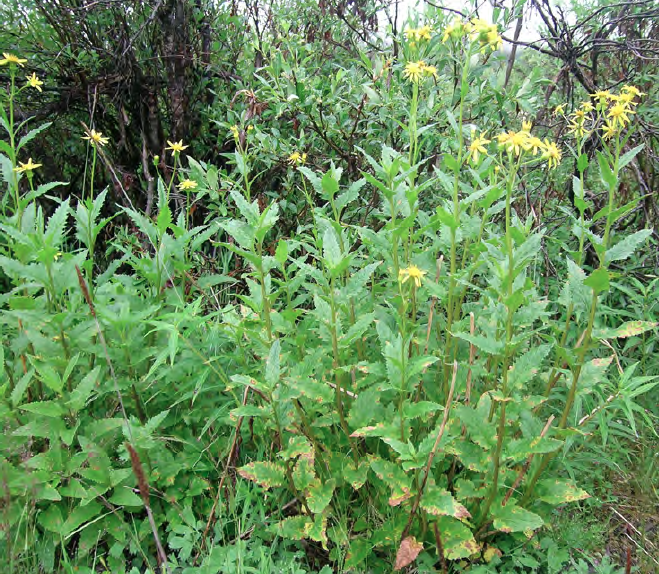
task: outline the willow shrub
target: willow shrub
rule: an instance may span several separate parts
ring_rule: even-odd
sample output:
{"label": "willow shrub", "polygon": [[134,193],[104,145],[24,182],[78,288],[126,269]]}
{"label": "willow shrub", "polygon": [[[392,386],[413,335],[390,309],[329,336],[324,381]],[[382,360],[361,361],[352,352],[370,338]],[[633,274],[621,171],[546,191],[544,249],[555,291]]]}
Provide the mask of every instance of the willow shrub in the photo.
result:
{"label": "willow shrub", "polygon": [[[279,235],[280,205],[252,195],[252,161],[259,151],[258,130],[235,126],[234,181],[210,165],[181,161],[184,142],[168,142],[174,174],[158,183],[158,215],[153,220],[126,206],[122,209],[139,233],[116,236],[113,263],[105,271],[94,265],[98,235],[110,220],[100,218],[107,192],[95,193],[92,177],[74,208],[67,199],[47,218],[40,203],[53,184],[32,187],[35,163],[18,161],[32,136],[12,121],[19,63],[5,57],[12,80],[2,118],[10,140],[1,146],[5,192],[0,265],[12,286],[2,297],[3,437],[2,487],[12,500],[3,513],[3,537],[11,558],[32,544],[45,571],[59,564],[105,564],[113,573],[160,563],[164,569],[187,566],[188,574],[216,568],[220,541],[244,535],[223,523],[225,497],[254,482],[268,511],[257,528],[286,539],[312,541],[327,551],[324,558],[339,571],[400,569],[414,562],[447,570],[450,561],[496,561],[507,539],[529,539],[549,521],[553,507],[590,496],[561,473],[561,461],[622,410],[633,424],[637,397],[656,384],[633,363],[620,361],[613,342],[657,327],[641,320],[610,327],[603,310],[613,272],[649,237],[649,230],[618,237],[614,224],[635,206],[618,204],[616,194],[622,173],[640,149],[626,146],[641,93],[632,86],[595,96],[570,117],[578,174],[564,183],[574,189],[575,209],[563,208],[573,231],[561,254],[550,250],[551,265],[566,272],[546,297],[537,286],[549,274],[542,221],[521,215],[520,181],[533,169],[554,175],[564,153],[556,142],[537,137],[530,122],[500,133],[466,120],[474,71],[501,42],[496,28],[482,21],[455,21],[437,38],[427,26],[408,30],[400,62],[388,69],[406,104],[398,120],[407,142],[399,150],[385,145],[375,157],[360,149],[371,169],[356,181],[344,182],[342,169],[332,164],[323,173],[304,165],[314,150],[294,152],[288,159],[296,188],[306,201],[295,237]],[[451,127],[446,152],[433,166],[423,152],[434,127],[421,121],[418,110],[447,71],[459,70],[456,106],[445,111]],[[195,278],[193,272],[211,248],[219,249],[228,273]],[[606,206],[595,214],[584,190],[586,169],[599,173]],[[205,196],[220,212],[205,225],[190,228],[192,208]],[[90,129],[92,167],[109,141]],[[581,149],[591,134],[602,144],[594,162]],[[363,193],[374,196],[365,215],[355,217]],[[595,254],[595,265],[585,266],[589,247]]]}

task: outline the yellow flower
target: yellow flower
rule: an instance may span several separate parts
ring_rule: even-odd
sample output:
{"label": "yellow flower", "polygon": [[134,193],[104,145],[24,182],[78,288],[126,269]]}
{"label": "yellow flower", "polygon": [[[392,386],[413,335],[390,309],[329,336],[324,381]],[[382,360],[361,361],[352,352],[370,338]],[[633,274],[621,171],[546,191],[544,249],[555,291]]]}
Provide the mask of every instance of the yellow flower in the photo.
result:
{"label": "yellow flower", "polygon": [[606,105],[608,100],[612,98],[612,94],[607,90],[599,90],[590,96],[598,100],[598,108],[601,108]]}
{"label": "yellow flower", "polygon": [[167,139],[168,146],[164,150],[171,150],[173,155],[178,155],[182,151],[188,148],[189,146],[183,144],[183,140],[179,140],[178,142],[173,142]]}
{"label": "yellow flower", "polygon": [[19,162],[19,167],[15,167],[13,171],[20,173],[26,172],[30,172],[35,169],[42,166],[42,164],[36,164],[32,163],[32,159],[29,158],[27,163]]}
{"label": "yellow flower", "polygon": [[502,40],[498,32],[498,28],[496,24],[490,24],[478,18],[474,18],[471,22],[471,35],[472,41],[478,41],[484,51],[489,46],[493,51],[500,48],[502,44]]}
{"label": "yellow flower", "polygon": [[617,135],[618,131],[615,125],[607,121],[603,127],[602,125],[602,138],[605,140],[609,139]]}
{"label": "yellow flower", "polygon": [[583,101],[580,107],[586,113],[592,112],[595,109],[590,101]]}
{"label": "yellow flower", "polygon": [[253,130],[254,128],[254,126],[253,125],[249,125],[247,128],[247,132],[249,132]]}
{"label": "yellow flower", "polygon": [[531,136],[528,140],[528,144],[534,156],[535,154],[536,156],[539,150],[544,148],[544,145],[541,139],[535,136]]}
{"label": "yellow flower", "polygon": [[230,131],[234,138],[237,139],[239,138],[240,131],[237,125],[234,125],[230,127]]}
{"label": "yellow flower", "polygon": [[184,179],[186,180],[181,181],[178,185],[179,190],[183,191],[190,190],[197,188],[198,186],[197,182],[194,181],[189,179]]}
{"label": "yellow flower", "polygon": [[545,151],[542,155],[542,159],[547,159],[547,164],[550,169],[557,167],[561,160],[562,155],[560,150],[555,142],[550,142],[546,139],[543,148],[544,146]]}
{"label": "yellow flower", "polygon": [[630,120],[628,114],[634,114],[636,113],[632,110],[624,103],[618,103],[611,107],[607,115],[610,119],[611,123],[614,125],[618,124],[622,129],[628,124]]}
{"label": "yellow flower", "polygon": [[431,38],[432,29],[429,25],[425,25],[418,29],[417,30],[417,39],[420,40],[428,40],[428,42]]}
{"label": "yellow flower", "polygon": [[576,136],[574,137],[582,138],[589,134],[589,130],[585,126],[585,121],[574,121],[568,125],[568,132]]}
{"label": "yellow flower", "polygon": [[43,83],[41,80],[40,81],[34,72],[31,76],[26,76],[27,81],[27,85],[36,89],[40,92],[42,91],[41,85],[42,87]]}
{"label": "yellow flower", "polygon": [[626,85],[621,88],[622,93],[630,93],[636,96],[640,97],[646,95],[646,94],[642,92],[637,88],[634,86],[630,85]]}
{"label": "yellow flower", "polygon": [[567,103],[563,103],[555,107],[553,114],[554,116],[561,115],[563,114],[565,109],[567,105]]}
{"label": "yellow flower", "polygon": [[574,121],[579,122],[583,122],[585,119],[585,110],[581,109],[577,109],[573,114]]}
{"label": "yellow flower", "polygon": [[403,74],[406,79],[413,83],[418,83],[424,74],[425,63],[422,60],[417,62],[408,62],[405,67]]}
{"label": "yellow flower", "polygon": [[474,163],[478,163],[480,154],[487,155],[487,151],[484,146],[492,142],[485,138],[485,133],[481,133],[479,137],[474,138],[472,142],[469,147],[469,151],[471,155],[471,159]]}
{"label": "yellow flower", "polygon": [[17,65],[23,67],[23,64],[28,61],[26,59],[22,59],[10,53],[3,53],[3,58],[0,62],[0,67],[8,64]]}
{"label": "yellow flower", "polygon": [[497,137],[499,145],[504,146],[508,152],[514,153],[519,156],[522,151],[527,151],[531,149],[529,142],[530,137],[528,133],[529,132],[522,131],[518,132],[510,132],[501,134]]}
{"label": "yellow flower", "polygon": [[427,272],[420,270],[417,266],[413,265],[405,269],[401,269],[399,272],[399,281],[404,284],[408,279],[412,279],[417,287],[421,287],[421,282],[423,278],[427,273]]}
{"label": "yellow flower", "polygon": [[104,146],[109,142],[109,138],[103,136],[101,132],[96,132],[93,128],[88,135],[82,137],[82,139],[90,141],[93,145],[97,145]]}
{"label": "yellow flower", "polygon": [[449,38],[460,39],[464,35],[467,30],[464,22],[460,18],[456,16],[450,24],[445,28],[442,42],[445,43]]}
{"label": "yellow flower", "polygon": [[306,163],[307,155],[306,153],[301,153],[295,150],[288,158],[287,162],[291,165],[300,165]]}
{"label": "yellow flower", "polygon": [[423,70],[424,76],[429,77],[431,76],[437,79],[437,70],[435,66],[429,65],[424,65]]}
{"label": "yellow flower", "polygon": [[522,131],[529,133],[531,133],[530,132],[532,128],[532,123],[529,119],[529,121],[523,121],[522,126]]}

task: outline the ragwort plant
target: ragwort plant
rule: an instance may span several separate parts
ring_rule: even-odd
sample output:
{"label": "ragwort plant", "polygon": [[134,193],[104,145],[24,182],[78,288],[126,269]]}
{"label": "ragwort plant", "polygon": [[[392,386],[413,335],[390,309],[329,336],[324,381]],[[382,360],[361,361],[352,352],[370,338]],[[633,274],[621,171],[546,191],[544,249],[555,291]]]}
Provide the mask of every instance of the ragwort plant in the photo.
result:
{"label": "ragwort plant", "polygon": [[[431,547],[443,571],[451,560],[492,558],[503,536],[530,538],[548,519],[552,507],[590,496],[561,475],[559,462],[582,435],[621,408],[635,410],[633,398],[655,386],[655,377],[635,376],[636,363],[617,374],[605,374],[615,355],[600,356],[599,341],[637,335],[657,325],[634,320],[615,329],[598,329],[598,305],[608,292],[611,262],[625,260],[651,233],[646,229],[613,243],[613,224],[631,208],[616,205],[615,195],[621,171],[641,149],[625,150],[639,91],[626,85],[618,95],[593,94],[587,131],[596,133],[603,145],[597,161],[608,200],[605,208],[591,217],[582,179],[589,160],[580,148],[585,134],[581,115],[575,115],[576,151],[580,176],[573,181],[578,215],[573,215],[575,242],[567,259],[568,279],[558,301],[542,299],[534,282],[545,231],[514,212],[520,174],[539,164],[552,171],[563,159],[556,142],[534,136],[530,121],[515,130],[489,136],[486,128],[466,134],[464,110],[469,98],[470,66],[476,57],[499,47],[498,29],[482,21],[453,21],[445,31],[443,49],[426,26],[408,29],[401,75],[410,91],[406,152],[383,146],[380,158],[366,157],[374,172],[362,175],[380,194],[377,226],[346,225],[341,216],[356,198],[363,181],[341,188],[341,170],[334,167],[322,175],[298,166],[307,199],[306,178],[314,193],[312,225],[293,240],[280,240],[275,257],[264,256],[255,236],[263,220],[276,213],[273,203],[265,212],[233,195],[242,218],[229,225],[251,231],[239,254],[252,260],[255,271],[249,304],[265,326],[263,365],[256,371],[230,377],[250,397],[232,415],[259,419],[274,452],[270,460],[249,462],[238,474],[268,489],[286,489],[297,502],[298,511],[272,528],[282,537],[318,541],[344,569],[377,568],[395,551],[395,569],[405,568]],[[430,176],[423,175],[417,109],[441,70],[440,61],[460,69],[457,115],[447,111],[456,146]],[[600,264],[589,273],[582,268],[587,242],[594,248]],[[419,199],[429,194],[441,198],[437,206]],[[289,278],[276,290],[273,273]],[[362,509],[351,515],[345,504]],[[603,397],[612,386],[616,394]]]}
{"label": "ragwort plant", "polygon": [[[96,266],[98,236],[110,220],[102,217],[107,191],[95,192],[93,173],[107,139],[92,129],[86,131],[92,155],[89,185],[75,207],[75,238],[69,233],[70,199],[45,216],[42,200],[55,183],[32,187],[35,163],[17,160],[34,133],[12,123],[15,82],[22,60],[4,55],[12,79],[2,120],[10,142],[1,145],[4,181],[1,267],[12,287],[2,299],[3,412],[8,420],[1,463],[2,487],[12,503],[3,508],[3,541],[11,560],[33,544],[45,571],[81,563],[115,572],[183,567],[191,574],[231,561],[257,524],[227,526],[239,492],[263,491],[262,536],[313,542],[339,571],[379,571],[415,565],[448,571],[453,561],[486,562],[543,528],[555,506],[584,499],[588,494],[562,475],[560,464],[583,439],[622,410],[632,426],[639,409],[634,399],[654,386],[655,378],[637,374],[637,363],[622,368],[608,340],[647,333],[656,323],[631,321],[615,327],[602,327],[601,312],[613,270],[649,237],[649,230],[617,239],[614,224],[632,208],[615,202],[620,174],[640,149],[626,149],[640,92],[630,85],[613,94],[595,94],[572,119],[579,176],[574,178],[573,240],[565,246],[567,276],[559,298],[541,298],[536,282],[546,272],[540,256],[546,233],[531,216],[524,220],[518,196],[520,179],[533,168],[552,176],[564,153],[556,142],[536,136],[531,122],[501,132],[485,117],[481,126],[466,121],[476,103],[471,82],[502,42],[495,24],[456,19],[437,37],[429,25],[407,28],[399,62],[381,67],[395,87],[379,96],[407,103],[398,120],[405,145],[358,149],[370,167],[357,181],[344,182],[344,170],[333,163],[322,173],[311,166],[313,151],[295,147],[282,157],[306,206],[297,201],[299,227],[293,238],[280,235],[281,203],[253,194],[254,166],[263,138],[258,126],[232,126],[234,176],[194,161],[182,162],[183,142],[168,142],[169,175],[158,178],[158,214],[153,220],[129,206],[122,209],[136,233],[116,237],[107,250],[115,258],[105,271]],[[434,125],[425,125],[426,102],[455,81],[455,108],[444,110],[450,129],[440,158],[427,156]],[[603,143],[596,160],[608,204],[594,215],[585,190],[583,138],[592,133]],[[241,290],[231,276],[195,277],[194,268],[204,248],[216,248],[240,275]],[[202,197],[216,210],[206,225],[191,228],[192,212]],[[375,193],[368,217],[353,217],[365,190]],[[587,245],[597,254],[597,268],[585,269]],[[231,295],[213,290],[216,285],[232,285]],[[21,173],[27,176],[29,190],[22,194]]]}

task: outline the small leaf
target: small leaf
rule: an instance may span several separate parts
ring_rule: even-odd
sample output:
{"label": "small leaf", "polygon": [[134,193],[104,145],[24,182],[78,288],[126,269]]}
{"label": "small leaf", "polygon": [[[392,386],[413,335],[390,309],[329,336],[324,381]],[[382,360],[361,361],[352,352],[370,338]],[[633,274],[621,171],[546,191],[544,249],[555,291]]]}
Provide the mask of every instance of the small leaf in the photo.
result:
{"label": "small leaf", "polygon": [[331,500],[336,484],[336,480],[332,478],[323,483],[318,479],[308,487],[307,502],[310,510],[314,513],[322,513],[329,504]]}
{"label": "small leaf", "polygon": [[280,356],[281,344],[279,339],[276,339],[272,344],[265,368],[265,379],[272,389],[274,388],[280,377]]}
{"label": "small leaf", "polygon": [[407,536],[401,543],[396,556],[396,560],[394,566],[394,570],[400,570],[406,567],[416,560],[417,557],[423,549],[423,543],[419,542],[412,536]]}
{"label": "small leaf", "polygon": [[600,268],[592,272],[591,275],[584,281],[584,285],[591,287],[596,294],[603,292],[609,291],[609,273],[605,268]]}
{"label": "small leaf", "polygon": [[64,408],[58,402],[51,400],[46,401],[41,401],[29,403],[21,406],[20,409],[42,416],[47,417],[58,418],[66,412]]}

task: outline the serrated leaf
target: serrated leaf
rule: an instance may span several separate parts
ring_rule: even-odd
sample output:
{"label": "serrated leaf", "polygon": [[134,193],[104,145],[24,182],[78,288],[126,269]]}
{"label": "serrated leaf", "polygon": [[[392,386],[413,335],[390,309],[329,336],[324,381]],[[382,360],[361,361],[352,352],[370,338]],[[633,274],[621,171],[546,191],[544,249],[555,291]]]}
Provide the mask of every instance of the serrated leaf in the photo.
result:
{"label": "serrated leaf", "polygon": [[336,480],[332,478],[322,483],[318,478],[308,487],[307,502],[310,510],[314,513],[322,513],[329,504],[331,500],[336,484]]}
{"label": "serrated leaf", "polygon": [[607,263],[626,259],[636,251],[636,250],[652,233],[652,229],[644,229],[627,236],[606,251],[605,259]]}
{"label": "serrated leaf", "polygon": [[141,507],[143,506],[143,502],[140,496],[137,495],[132,489],[123,487],[125,488],[116,488],[113,496],[109,498],[109,502],[121,506],[132,506]]}
{"label": "serrated leaf", "polygon": [[61,533],[64,521],[60,507],[57,505],[51,504],[43,511],[39,513],[37,521],[47,531],[59,534]]}
{"label": "serrated leaf", "polygon": [[45,401],[39,401],[30,403],[20,406],[21,410],[27,411],[41,416],[53,418],[59,418],[66,412],[59,402],[52,400]]}
{"label": "serrated leaf", "polygon": [[591,497],[587,492],[579,488],[571,482],[563,479],[545,479],[538,482],[535,490],[537,498],[550,504],[555,505],[582,500]]}
{"label": "serrated leaf", "polygon": [[491,355],[496,355],[501,353],[504,347],[504,343],[491,338],[480,335],[472,335],[469,333],[455,332],[453,335],[472,344],[482,351],[483,351]]}
{"label": "serrated leaf", "polygon": [[252,462],[238,469],[238,473],[244,478],[258,484],[267,490],[273,487],[278,487],[285,483],[285,468],[277,463],[265,462]]}
{"label": "serrated leaf", "polygon": [[168,205],[164,204],[161,208],[158,214],[157,219],[157,227],[159,232],[161,236],[165,234],[166,230],[171,226],[172,222],[172,216],[171,211]]}
{"label": "serrated leaf", "polygon": [[532,536],[533,531],[543,526],[544,522],[541,517],[534,513],[513,504],[511,500],[505,507],[498,504],[493,505],[491,512],[494,518],[493,524],[496,529],[506,533],[515,532],[523,532],[528,537]]}
{"label": "serrated leaf", "polygon": [[72,392],[68,404],[71,409],[76,413],[84,407],[96,384],[101,367],[97,366],[85,376]]}
{"label": "serrated leaf", "polygon": [[512,388],[522,389],[528,382],[532,380],[542,367],[542,364],[552,345],[539,345],[530,349],[521,355],[515,362],[513,366],[509,371],[508,378],[508,385]]}
{"label": "serrated leaf", "polygon": [[85,505],[80,504],[70,513],[60,531],[64,537],[71,533],[83,524],[95,517],[100,513],[102,508],[100,504],[94,501],[92,501]]}
{"label": "serrated leaf", "polygon": [[268,408],[261,407],[254,405],[245,405],[231,410],[229,414],[231,419],[235,421],[240,417],[257,417],[268,416],[271,414],[271,410]]}
{"label": "serrated leaf", "polygon": [[406,401],[403,406],[404,419],[411,420],[418,418],[423,418],[427,415],[435,412],[439,410],[444,410],[444,407],[440,404],[429,401],[410,402]]}
{"label": "serrated leaf", "polygon": [[329,269],[332,270],[336,268],[341,264],[343,257],[337,238],[336,233],[332,227],[327,227],[323,236],[323,257]]}
{"label": "serrated leaf", "polygon": [[373,471],[378,477],[391,487],[392,491],[389,501],[389,506],[397,506],[412,496],[411,487],[411,479],[405,473],[399,465],[391,462],[380,459],[373,459],[370,464]]}
{"label": "serrated leaf", "polygon": [[297,489],[303,491],[307,489],[313,482],[316,478],[314,467],[314,457],[302,455],[298,460],[293,470],[292,475],[294,484]]}
{"label": "serrated leaf", "polygon": [[291,436],[289,440],[287,448],[279,453],[278,456],[283,460],[288,460],[296,458],[301,455],[309,455],[312,459],[314,452],[313,447],[307,438],[303,436]]}
{"label": "serrated leaf", "polygon": [[352,462],[348,463],[343,469],[343,474],[346,481],[356,490],[362,487],[365,483],[367,479],[368,471],[370,467],[369,463],[365,461],[361,461],[357,468],[354,467]]}
{"label": "serrated leaf", "polygon": [[429,487],[424,494],[420,504],[422,508],[430,514],[437,516],[451,516],[460,520],[463,520],[471,517],[471,515],[465,507],[454,499],[450,492],[444,489],[436,487]]}

